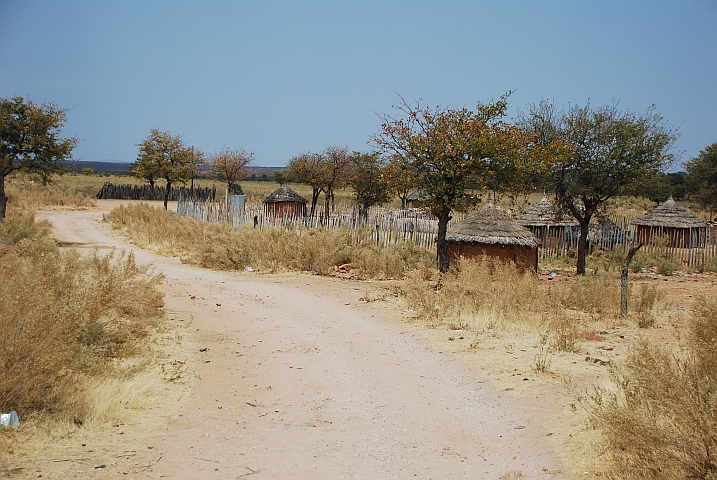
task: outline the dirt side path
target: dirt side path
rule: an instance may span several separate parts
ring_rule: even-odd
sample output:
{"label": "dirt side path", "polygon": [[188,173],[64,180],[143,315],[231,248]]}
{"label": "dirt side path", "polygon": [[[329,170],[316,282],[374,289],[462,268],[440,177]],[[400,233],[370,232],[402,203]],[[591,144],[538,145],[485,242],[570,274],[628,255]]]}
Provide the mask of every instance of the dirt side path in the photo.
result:
{"label": "dirt side path", "polygon": [[44,213],[54,223],[56,239],[76,247],[133,250],[139,263],[151,263],[166,276],[163,286],[168,311],[192,320],[192,352],[187,352],[187,376],[192,377],[191,395],[180,414],[168,418],[165,431],[148,432],[154,449],[114,462],[100,471],[87,469],[87,478],[215,478],[220,479],[415,478],[432,479],[465,478],[497,479],[509,472],[521,472],[525,478],[566,478],[556,453],[552,452],[539,421],[531,417],[542,408],[533,402],[502,396],[462,361],[373,305],[357,302],[362,293],[349,283],[300,275],[264,276],[255,274],[215,272],[181,264],[177,259],[158,256],[125,243],[101,221],[102,208],[85,211]]}

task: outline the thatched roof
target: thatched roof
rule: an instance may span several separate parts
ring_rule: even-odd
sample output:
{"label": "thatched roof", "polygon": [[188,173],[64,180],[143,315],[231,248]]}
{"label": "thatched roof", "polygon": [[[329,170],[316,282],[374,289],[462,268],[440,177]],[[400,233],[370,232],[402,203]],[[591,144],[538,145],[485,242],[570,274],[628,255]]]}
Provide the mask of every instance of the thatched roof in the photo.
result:
{"label": "thatched roof", "polygon": [[407,202],[408,201],[427,201],[429,198],[425,192],[425,191],[419,189],[413,192],[406,197]]}
{"label": "thatched roof", "polygon": [[557,213],[555,206],[550,203],[544,195],[540,202],[533,205],[523,213],[514,218],[519,224],[525,226],[549,226],[553,227],[578,225],[578,222],[569,214],[564,214],[561,219],[556,219]]}
{"label": "thatched roof", "polygon": [[292,202],[297,202],[305,204],[307,203],[307,200],[305,199],[285,185],[283,185],[278,189],[270,194],[264,201],[264,203]]}
{"label": "thatched roof", "polygon": [[607,242],[624,243],[630,240],[630,234],[617,225],[606,217],[593,216],[589,225],[588,234],[588,241],[594,243],[603,244]]}
{"label": "thatched roof", "polygon": [[706,223],[694,215],[685,208],[679,205],[670,197],[666,202],[656,207],[648,213],[637,218],[631,222],[634,225],[653,227],[684,228],[702,228],[706,227]]}
{"label": "thatched roof", "polygon": [[468,242],[488,244],[516,245],[537,248],[541,242],[531,231],[523,227],[509,216],[507,212],[496,207],[489,203],[477,213],[467,217],[448,230],[447,240],[455,242]]}

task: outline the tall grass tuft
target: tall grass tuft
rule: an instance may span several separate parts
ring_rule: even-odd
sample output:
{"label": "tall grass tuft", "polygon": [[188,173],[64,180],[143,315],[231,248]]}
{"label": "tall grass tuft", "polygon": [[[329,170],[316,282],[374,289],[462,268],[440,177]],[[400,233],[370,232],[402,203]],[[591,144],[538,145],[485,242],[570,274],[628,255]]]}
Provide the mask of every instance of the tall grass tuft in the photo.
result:
{"label": "tall grass tuft", "polygon": [[132,255],[81,255],[75,251],[62,252],[45,236],[48,226],[45,222],[35,223],[31,214],[21,214],[11,211],[7,221],[0,226],[0,269],[3,273],[3,286],[0,293],[0,411],[16,410],[23,415],[36,411],[43,411],[59,417],[82,417],[91,413],[91,401],[85,388],[89,378],[123,375],[122,361],[137,354],[143,339],[161,324],[163,296],[155,287],[160,279],[146,267],[137,265]]}
{"label": "tall grass tuft", "polygon": [[405,271],[415,269],[432,259],[428,250],[410,245],[392,246],[380,249],[347,229],[332,230],[323,228],[307,229],[299,227],[289,228],[274,227],[261,229],[248,227],[238,230],[225,225],[201,222],[188,218],[178,217],[172,213],[143,204],[117,207],[105,217],[114,227],[122,229],[135,244],[162,254],[179,256],[183,262],[209,268],[228,270],[242,270],[248,267],[273,273],[288,270],[327,274],[333,271],[333,266],[349,263],[356,267],[361,277],[400,277]]}
{"label": "tall grass tuft", "polygon": [[681,349],[676,353],[643,340],[632,351],[625,364],[612,372],[613,390],[598,388],[587,400],[595,425],[602,433],[607,450],[614,463],[612,474],[617,478],[641,478],[664,479],[682,478],[717,479],[717,349],[717,298],[700,299],[693,311],[688,338]]}

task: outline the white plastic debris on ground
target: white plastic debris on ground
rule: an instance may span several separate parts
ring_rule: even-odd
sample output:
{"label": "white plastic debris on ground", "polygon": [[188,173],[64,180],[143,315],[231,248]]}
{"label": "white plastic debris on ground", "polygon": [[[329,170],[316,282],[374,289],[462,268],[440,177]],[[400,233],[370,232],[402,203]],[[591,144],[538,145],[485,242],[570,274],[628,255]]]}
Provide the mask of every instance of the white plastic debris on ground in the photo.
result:
{"label": "white plastic debris on ground", "polygon": [[20,422],[16,410],[9,413],[5,413],[0,415],[0,424],[4,427],[11,427],[16,428],[20,426]]}

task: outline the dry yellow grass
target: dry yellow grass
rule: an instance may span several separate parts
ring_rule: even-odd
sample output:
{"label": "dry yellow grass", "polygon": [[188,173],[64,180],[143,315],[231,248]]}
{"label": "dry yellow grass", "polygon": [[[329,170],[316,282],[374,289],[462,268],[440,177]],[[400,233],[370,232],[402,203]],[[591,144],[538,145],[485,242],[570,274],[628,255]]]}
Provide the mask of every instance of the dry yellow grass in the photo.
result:
{"label": "dry yellow grass", "polygon": [[83,421],[94,416],[106,417],[108,410],[99,399],[98,393],[113,383],[118,386],[144,368],[146,341],[163,326],[163,296],[155,287],[160,280],[148,267],[136,265],[132,255],[100,255],[96,253],[82,256],[75,251],[60,251],[48,235],[51,226],[46,221],[36,222],[32,214],[11,209],[5,223],[0,224],[0,269],[3,273],[3,287],[0,294],[0,411],[16,410],[25,419],[41,414],[60,422],[70,420]]}
{"label": "dry yellow grass", "polygon": [[615,465],[606,472],[613,478],[637,478],[668,479],[681,478],[712,479],[717,478],[717,387],[717,299],[700,299],[692,314],[689,333],[683,345],[675,351],[642,340],[632,350],[625,364],[612,370],[612,389],[596,388],[592,395],[583,399],[592,415],[593,424],[600,432],[609,457]]}
{"label": "dry yellow grass", "polygon": [[339,230],[294,228],[272,228],[262,229],[244,228],[239,230],[223,225],[200,222],[142,204],[117,207],[104,218],[116,228],[123,229],[132,241],[143,248],[148,248],[164,255],[179,256],[183,262],[210,268],[230,270],[242,270],[250,267],[257,271],[276,272],[288,270],[327,274],[333,271],[333,266],[350,263],[361,277],[401,277],[405,271],[414,269],[424,263],[432,263],[432,254],[425,249],[409,245],[393,246],[378,248],[373,243],[361,240],[361,236],[344,229]]}
{"label": "dry yellow grass", "polygon": [[88,196],[72,187],[62,187],[55,185],[44,187],[32,184],[18,184],[13,182],[7,185],[6,191],[9,207],[24,210],[54,207],[87,208],[95,205],[94,200]]}

